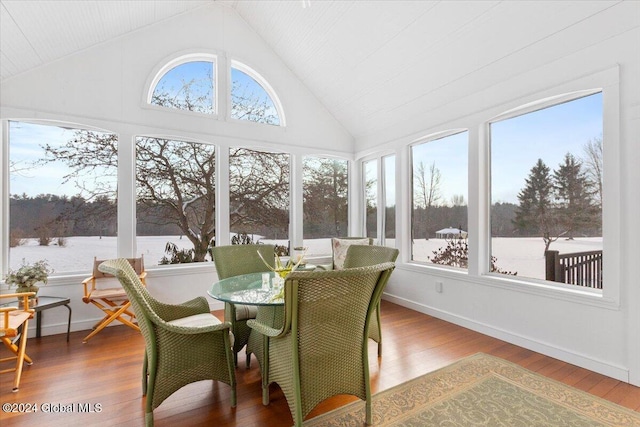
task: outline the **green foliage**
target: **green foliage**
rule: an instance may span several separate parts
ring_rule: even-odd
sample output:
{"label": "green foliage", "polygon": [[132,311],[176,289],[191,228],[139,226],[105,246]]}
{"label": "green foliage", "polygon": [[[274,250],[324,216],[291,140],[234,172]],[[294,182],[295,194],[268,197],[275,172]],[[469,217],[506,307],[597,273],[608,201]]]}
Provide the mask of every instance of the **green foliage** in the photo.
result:
{"label": "green foliage", "polygon": [[178,249],[177,245],[171,242],[168,242],[165,247],[165,251],[170,257],[169,259],[165,255],[159,262],[160,265],[175,264],[190,263],[195,262],[195,251],[192,249]]}
{"label": "green foliage", "polygon": [[522,235],[542,235],[545,245],[544,252],[548,250],[551,243],[566,234],[571,240],[576,232],[584,234],[598,232],[601,222],[600,213],[595,198],[594,184],[590,182],[582,168],[582,163],[568,152],[563,161],[552,175],[549,169],[540,158],[525,181],[526,185],[517,196],[520,203],[516,210],[516,216],[513,222]]}
{"label": "green foliage", "polygon": [[592,184],[582,170],[582,163],[570,154],[566,154],[564,161],[554,173],[554,187],[556,195],[556,206],[560,211],[559,222],[568,235],[568,239],[572,239],[576,231],[587,229],[593,224],[598,212],[594,199],[595,191]]}
{"label": "green foliage", "polygon": [[556,234],[556,221],[555,214],[552,208],[553,196],[553,185],[551,179],[550,169],[544,163],[541,158],[537,162],[531,170],[529,175],[525,180],[526,185],[517,196],[520,203],[516,211],[516,215],[514,223],[517,228],[526,234],[542,234],[547,233],[552,234]]}
{"label": "green foliage", "polygon": [[40,282],[47,283],[49,274],[53,273],[54,270],[50,268],[47,260],[40,260],[28,265],[23,257],[21,267],[16,270],[9,270],[7,275],[5,278],[5,283],[10,286],[14,285],[17,287],[26,287],[33,286],[35,283]]}
{"label": "green foliage", "polygon": [[[428,258],[432,263],[437,264],[461,268],[468,268],[468,244],[466,239],[460,238],[447,239],[447,245],[443,248],[433,251],[434,256]],[[506,271],[497,266],[497,258],[493,255],[490,260],[490,272],[493,272],[510,275],[517,275],[517,272]]]}

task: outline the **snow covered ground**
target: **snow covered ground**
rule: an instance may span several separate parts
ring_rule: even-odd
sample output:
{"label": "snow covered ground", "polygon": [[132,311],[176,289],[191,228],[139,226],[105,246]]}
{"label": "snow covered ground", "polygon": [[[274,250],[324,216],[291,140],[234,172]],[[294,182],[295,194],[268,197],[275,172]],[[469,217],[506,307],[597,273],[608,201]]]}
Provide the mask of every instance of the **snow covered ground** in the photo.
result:
{"label": "snow covered ground", "polygon": [[[11,248],[10,257],[10,267],[14,269],[19,267],[23,257],[28,263],[41,259],[46,259],[56,272],[87,272],[92,264],[94,256],[100,259],[116,257],[116,237],[92,237],[70,237],[66,239],[66,245],[62,247],[52,244],[48,246],[39,246],[36,239],[29,239],[25,245]],[[518,271],[518,276],[544,279],[545,263],[543,253],[545,247],[541,238],[493,238],[492,243],[492,254],[497,257],[497,266],[505,270]],[[177,236],[145,236],[137,238],[138,253],[144,255],[145,265],[149,267],[157,264],[164,255],[164,249],[167,242],[173,242],[180,248],[190,248],[191,244],[188,239]],[[602,238],[577,238],[571,241],[560,239],[553,243],[550,248],[565,253],[578,252],[602,249]],[[413,245],[414,260],[425,261],[436,250],[447,245],[445,239],[417,239]],[[310,254],[329,255],[331,251],[330,246],[330,239],[304,240]],[[275,243],[287,245],[286,241],[264,241],[266,243]]]}

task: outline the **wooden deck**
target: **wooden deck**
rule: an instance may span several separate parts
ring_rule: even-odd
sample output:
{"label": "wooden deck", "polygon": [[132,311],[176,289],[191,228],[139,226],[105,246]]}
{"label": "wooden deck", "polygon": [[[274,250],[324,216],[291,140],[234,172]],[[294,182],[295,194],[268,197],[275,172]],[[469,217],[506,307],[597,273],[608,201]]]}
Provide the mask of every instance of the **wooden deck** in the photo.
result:
{"label": "wooden deck", "polygon": [[[3,404],[16,402],[38,407],[38,412],[20,414],[0,412],[0,423],[3,427],[16,426],[143,426],[144,422],[144,400],[141,395],[141,367],[143,351],[143,341],[141,336],[125,326],[109,327],[86,344],[81,344],[86,331],[73,332],[69,344],[64,334],[28,339],[27,353],[34,359],[34,364],[25,368],[19,392],[12,394],[12,375],[4,373],[0,378],[0,399]],[[405,308],[383,301],[381,310],[384,342],[382,359],[371,359],[371,380],[374,393],[447,365],[463,357],[479,352],[491,354],[519,364],[526,368],[631,409],[640,412],[640,388],[604,376]],[[277,385],[271,387],[271,404],[266,407],[261,404],[260,373],[254,358],[252,368],[248,370],[242,364],[237,370],[238,390],[238,406],[234,409],[230,408],[229,386],[205,381],[188,385],[167,399],[155,412],[155,426],[216,426],[269,427],[292,426],[292,419],[286,402]],[[321,403],[308,417],[317,415],[352,401],[354,397],[340,396]],[[375,343],[370,342],[370,354],[376,355]],[[222,319],[224,313],[217,311],[216,315]],[[242,352],[238,360],[245,360]]]}

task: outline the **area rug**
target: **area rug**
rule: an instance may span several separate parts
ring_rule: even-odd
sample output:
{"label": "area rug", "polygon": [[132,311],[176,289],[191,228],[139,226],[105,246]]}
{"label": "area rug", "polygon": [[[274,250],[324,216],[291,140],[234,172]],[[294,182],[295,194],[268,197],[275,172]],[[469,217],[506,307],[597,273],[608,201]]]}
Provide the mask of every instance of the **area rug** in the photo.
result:
{"label": "area rug", "polygon": [[[633,426],[640,427],[640,413],[625,408],[527,370],[515,364],[496,357],[478,353],[438,370],[376,394],[372,397],[373,407],[373,426],[402,426],[423,427],[427,426],[456,427],[460,426],[519,427],[547,426],[552,427],[572,426]],[[365,425],[364,402],[358,401],[308,420],[304,425],[309,427],[332,426],[340,427]]]}

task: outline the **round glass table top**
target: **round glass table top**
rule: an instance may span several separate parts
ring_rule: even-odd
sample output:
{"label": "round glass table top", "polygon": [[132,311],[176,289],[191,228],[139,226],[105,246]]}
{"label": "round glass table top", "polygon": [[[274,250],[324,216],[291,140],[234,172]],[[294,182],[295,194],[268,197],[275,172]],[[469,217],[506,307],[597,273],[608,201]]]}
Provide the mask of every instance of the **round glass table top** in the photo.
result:
{"label": "round glass table top", "polygon": [[259,306],[264,305],[283,305],[284,301],[282,297],[278,298],[277,295],[281,293],[282,285],[278,285],[274,272],[267,272],[263,273],[251,273],[227,278],[214,283],[208,291],[209,295],[218,300],[236,304],[255,305]]}

